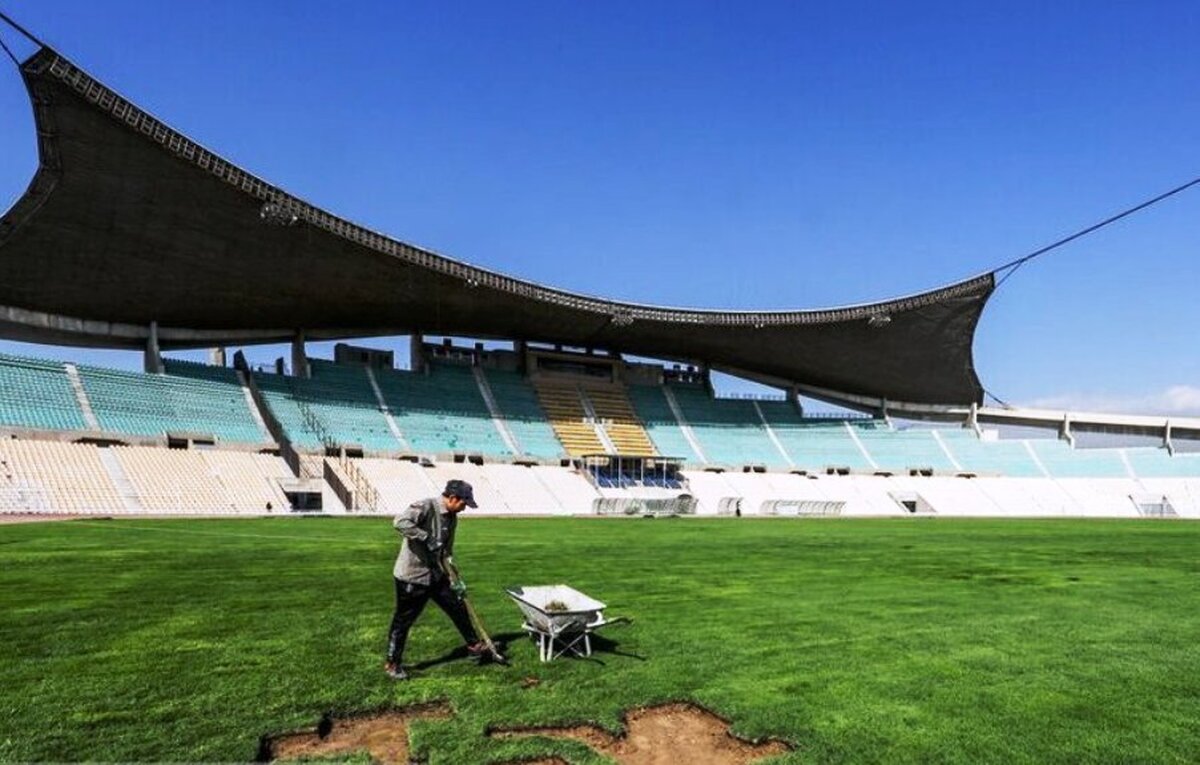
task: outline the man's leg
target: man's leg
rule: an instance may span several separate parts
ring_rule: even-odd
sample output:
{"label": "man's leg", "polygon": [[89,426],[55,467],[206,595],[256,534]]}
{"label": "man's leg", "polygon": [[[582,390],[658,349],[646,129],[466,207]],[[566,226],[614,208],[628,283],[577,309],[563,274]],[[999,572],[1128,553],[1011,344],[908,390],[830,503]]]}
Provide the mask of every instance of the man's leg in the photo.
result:
{"label": "man's leg", "polygon": [[387,662],[399,668],[409,631],[429,599],[429,588],[395,579],[396,606],[389,632],[389,639],[387,653]]}
{"label": "man's leg", "polygon": [[450,587],[449,579],[443,579],[432,585],[429,596],[450,618],[468,646],[476,645],[480,639],[472,623],[462,600]]}

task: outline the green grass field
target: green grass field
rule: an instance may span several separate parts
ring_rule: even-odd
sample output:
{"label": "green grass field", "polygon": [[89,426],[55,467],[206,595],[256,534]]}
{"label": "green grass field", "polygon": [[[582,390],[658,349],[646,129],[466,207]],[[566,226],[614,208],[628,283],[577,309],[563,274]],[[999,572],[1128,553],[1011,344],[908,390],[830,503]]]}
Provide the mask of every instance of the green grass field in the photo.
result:
{"label": "green grass field", "polygon": [[[609,614],[636,620],[605,633],[617,644],[594,658],[540,665],[528,639],[512,644],[510,668],[451,661],[427,667],[411,682],[396,684],[380,671],[392,602],[391,567],[398,541],[386,520],[87,521],[0,526],[0,761],[249,761],[262,734],[309,726],[324,710],[346,713],[445,698],[455,707],[453,719],[416,722],[411,733],[415,754],[433,763],[489,763],[554,752],[577,764],[602,761],[576,742],[485,738],[486,726],[591,721],[615,728],[622,709],[669,700],[693,700],[734,721],[735,731],[746,736],[779,735],[797,748],[775,762],[1135,763],[1200,762],[1200,523],[1143,521],[765,520],[467,520],[460,529],[457,556],[484,619],[495,633],[515,633],[521,619],[500,587],[566,582],[609,603]],[[416,626],[406,659],[433,661],[459,644],[447,619],[432,606]]]}

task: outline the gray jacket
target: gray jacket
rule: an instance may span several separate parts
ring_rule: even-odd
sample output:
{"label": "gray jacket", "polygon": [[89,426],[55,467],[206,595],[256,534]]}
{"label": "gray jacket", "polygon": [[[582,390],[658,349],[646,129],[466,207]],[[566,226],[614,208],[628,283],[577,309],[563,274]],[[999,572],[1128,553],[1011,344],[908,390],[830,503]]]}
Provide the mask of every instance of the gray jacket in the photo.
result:
{"label": "gray jacket", "polygon": [[[395,563],[393,572],[396,579],[416,584],[428,585],[435,579],[443,577],[444,573],[438,563],[439,557],[449,557],[452,553],[457,521],[456,516],[445,511],[440,498],[431,498],[415,502],[394,519],[393,526],[404,538],[402,547]],[[439,540],[441,546],[436,552],[429,550],[429,540]]]}

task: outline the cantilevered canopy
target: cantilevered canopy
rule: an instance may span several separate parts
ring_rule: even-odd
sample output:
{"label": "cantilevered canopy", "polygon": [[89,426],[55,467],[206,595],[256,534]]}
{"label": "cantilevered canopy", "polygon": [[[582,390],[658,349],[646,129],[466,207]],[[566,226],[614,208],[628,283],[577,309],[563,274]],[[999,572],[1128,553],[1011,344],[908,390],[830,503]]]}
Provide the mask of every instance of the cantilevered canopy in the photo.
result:
{"label": "cantilevered canopy", "polygon": [[[883,400],[924,405],[968,404],[983,399],[971,352],[974,328],[996,281],[991,273],[926,293],[880,303],[826,310],[768,311],[706,311],[631,304],[570,293],[467,265],[376,233],[307,204],[209,152],[120,97],[53,50],[43,47],[20,67],[35,109],[41,165],[27,192],[0,222],[0,334],[17,340],[115,347],[143,347],[153,321],[163,348],[283,341],[302,329],[310,339],[410,333],[414,332],[554,342],[691,362],[861,405]],[[764,282],[783,275],[763,273]]]}

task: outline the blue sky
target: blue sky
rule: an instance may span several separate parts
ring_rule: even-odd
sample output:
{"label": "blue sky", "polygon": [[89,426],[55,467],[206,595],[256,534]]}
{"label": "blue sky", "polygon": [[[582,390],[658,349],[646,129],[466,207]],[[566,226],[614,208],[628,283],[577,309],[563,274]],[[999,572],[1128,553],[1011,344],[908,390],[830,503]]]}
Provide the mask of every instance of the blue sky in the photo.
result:
{"label": "blue sky", "polygon": [[[544,3],[104,2],[0,0],[0,7],[118,91],[224,156],[319,205],[376,229],[476,264],[571,289],[636,301],[707,307],[769,308],[834,306],[920,291],[989,269],[1200,174],[1199,4],[1182,2],[934,3]],[[974,349],[986,388],[1010,402],[1118,410],[1200,412],[1199,323],[1200,190],[1193,190],[1033,263],[1004,285],[984,313]],[[21,194],[37,162],[28,102],[14,66],[0,73],[0,206]],[[130,367],[141,364],[136,354],[42,348],[41,354]],[[255,360],[275,358],[280,348],[250,349]],[[31,352],[30,347],[0,342],[0,351]],[[724,391],[753,388],[725,380]]]}

